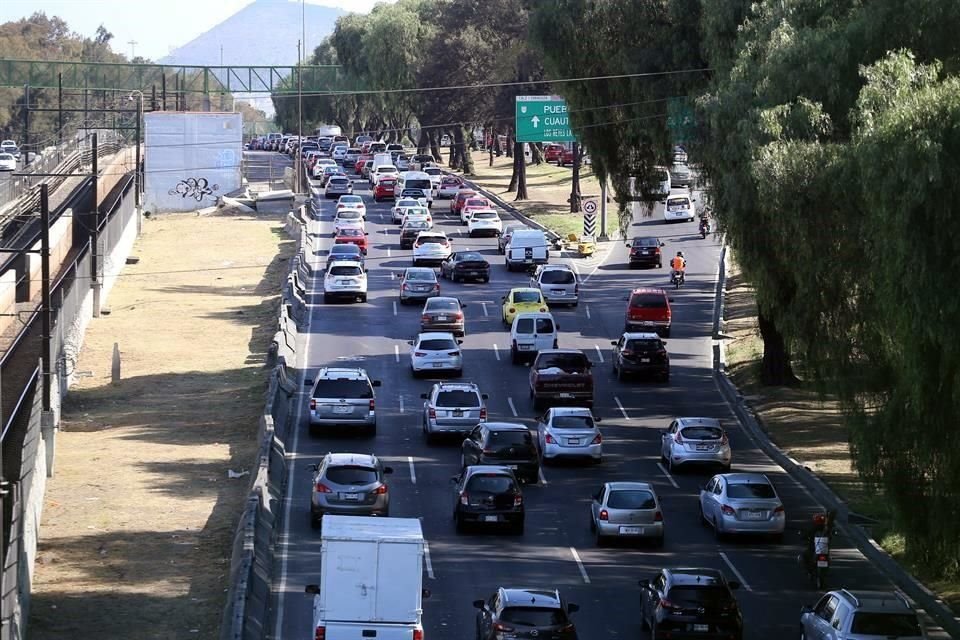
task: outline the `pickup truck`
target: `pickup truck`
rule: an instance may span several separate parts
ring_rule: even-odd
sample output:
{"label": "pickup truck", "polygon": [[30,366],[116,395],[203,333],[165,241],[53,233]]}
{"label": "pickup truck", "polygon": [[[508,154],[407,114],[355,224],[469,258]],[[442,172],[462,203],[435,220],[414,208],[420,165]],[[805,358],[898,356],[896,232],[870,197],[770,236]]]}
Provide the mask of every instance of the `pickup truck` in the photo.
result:
{"label": "pickup truck", "polygon": [[547,349],[539,352],[530,369],[529,378],[529,386],[535,409],[539,409],[547,402],[571,402],[581,406],[592,407],[594,402],[594,384],[592,370],[592,364],[582,351],[571,349]]}

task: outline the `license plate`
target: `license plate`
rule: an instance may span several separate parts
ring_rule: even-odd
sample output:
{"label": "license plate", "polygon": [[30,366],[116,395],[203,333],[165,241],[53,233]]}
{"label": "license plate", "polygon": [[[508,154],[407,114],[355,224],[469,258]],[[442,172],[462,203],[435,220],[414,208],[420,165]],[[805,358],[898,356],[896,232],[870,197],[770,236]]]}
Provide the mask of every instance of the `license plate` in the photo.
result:
{"label": "license plate", "polygon": [[457,409],[452,412],[453,417],[462,417],[465,413],[461,410]]}
{"label": "license plate", "polygon": [[709,445],[697,445],[696,448],[697,451],[711,451],[713,450],[713,446]]}
{"label": "license plate", "polygon": [[333,413],[339,414],[343,414],[352,413],[352,406],[346,405],[348,406],[333,406]]}
{"label": "license plate", "polygon": [[532,263],[533,259],[531,258],[525,258],[524,261],[526,263]]}
{"label": "license plate", "polygon": [[762,520],[766,519],[766,512],[757,512],[749,511],[744,513],[745,519],[752,520]]}
{"label": "license plate", "polygon": [[580,443],[580,439],[578,438],[568,438],[568,441],[567,441],[569,445],[579,445]]}
{"label": "license plate", "polygon": [[498,520],[498,516],[496,515],[487,515],[483,516],[483,521],[486,522],[497,522]]}
{"label": "license plate", "polygon": [[443,322],[448,320],[448,316],[444,315],[439,315],[435,317],[436,321]]}
{"label": "license plate", "polygon": [[828,561],[824,560],[818,560],[817,563],[817,567],[820,568],[827,568],[829,565]]}
{"label": "license plate", "polygon": [[441,368],[443,365],[443,363],[432,363],[432,367],[435,368]]}
{"label": "license plate", "polygon": [[342,493],[341,495],[342,499],[347,500],[355,501],[360,500],[362,494],[356,493]]}
{"label": "license plate", "polygon": [[709,625],[701,624],[693,624],[692,627],[694,632],[708,632],[709,630]]}
{"label": "license plate", "polygon": [[645,250],[641,252],[643,253],[641,254],[646,255],[650,255],[651,253],[651,251],[649,250]]}
{"label": "license plate", "polygon": [[563,399],[572,399],[573,395],[570,393],[561,393],[560,392],[559,397]]}
{"label": "license plate", "polygon": [[533,349],[533,345],[518,345],[519,350],[526,351],[531,350]]}
{"label": "license plate", "polygon": [[510,469],[515,471],[518,470],[518,465],[509,465],[509,467]]}
{"label": "license plate", "polygon": [[552,290],[551,293],[555,295],[561,296],[565,294],[565,291],[563,290]]}
{"label": "license plate", "polygon": [[625,535],[641,535],[644,533],[644,529],[642,527],[628,526],[619,526],[619,533]]}
{"label": "license plate", "polygon": [[479,276],[481,275],[480,272],[476,271],[470,271],[466,273],[466,275],[471,276]]}
{"label": "license plate", "polygon": [[652,360],[649,358],[640,358],[640,362],[643,363],[648,363]]}

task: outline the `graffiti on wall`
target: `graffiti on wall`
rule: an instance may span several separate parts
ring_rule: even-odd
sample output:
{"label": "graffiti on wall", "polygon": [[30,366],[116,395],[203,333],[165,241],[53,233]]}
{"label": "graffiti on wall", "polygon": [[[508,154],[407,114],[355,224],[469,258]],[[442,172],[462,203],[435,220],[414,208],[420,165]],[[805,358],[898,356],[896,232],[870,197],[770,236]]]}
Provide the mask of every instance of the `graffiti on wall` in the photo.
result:
{"label": "graffiti on wall", "polygon": [[183,198],[193,198],[199,203],[205,198],[216,199],[214,192],[219,190],[219,185],[215,184],[209,186],[208,179],[202,178],[189,178],[182,180],[172,189],[168,191],[168,195],[179,195]]}

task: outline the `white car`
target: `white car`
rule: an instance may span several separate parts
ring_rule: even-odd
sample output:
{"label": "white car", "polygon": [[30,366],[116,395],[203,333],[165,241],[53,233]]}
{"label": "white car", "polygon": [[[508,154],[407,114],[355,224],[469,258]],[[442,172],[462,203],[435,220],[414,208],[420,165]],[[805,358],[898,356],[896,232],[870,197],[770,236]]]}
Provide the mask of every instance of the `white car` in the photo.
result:
{"label": "white car", "polygon": [[696,216],[692,200],[688,195],[671,194],[667,197],[664,209],[664,222],[683,221],[693,221]]}
{"label": "white car", "polygon": [[399,172],[394,166],[384,165],[377,166],[372,169],[369,174],[369,181],[372,186],[376,186],[377,182],[383,177],[390,176],[395,179],[399,176]]}
{"label": "white car", "polygon": [[338,209],[333,222],[334,229],[333,234],[335,236],[339,234],[341,230],[350,228],[357,229],[365,233],[365,221],[361,212],[354,209]]}
{"label": "white car", "polygon": [[367,276],[362,267],[357,262],[335,261],[327,267],[323,285],[324,302],[328,303],[337,298],[347,298],[365,303],[367,299]]}
{"label": "white car", "polygon": [[539,418],[537,424],[537,433],[540,455],[544,462],[564,457],[586,458],[597,464],[602,461],[602,436],[597,424],[601,418],[594,416],[590,409],[573,407],[555,407],[550,409]]}
{"label": "white car", "polygon": [[487,210],[474,210],[467,223],[468,229],[468,235],[471,237],[482,235],[486,235],[499,236],[502,232],[503,227],[502,222],[497,212],[491,208]]}
{"label": "white car", "polygon": [[337,165],[335,161],[327,157],[323,157],[318,159],[314,165],[313,170],[313,178],[319,178],[323,176],[325,167],[330,166],[336,167]]}
{"label": "white car", "polygon": [[441,168],[436,166],[429,166],[421,169],[422,171],[430,176],[432,195],[436,199],[437,195],[443,175],[443,172]]}
{"label": "white car", "polygon": [[450,256],[452,250],[451,246],[452,242],[448,239],[445,233],[436,231],[426,231],[420,233],[414,243],[413,252],[413,266],[418,266],[424,263],[433,263],[438,264]]}
{"label": "white car", "polygon": [[413,209],[424,209],[423,205],[418,200],[411,198],[402,198],[397,200],[391,210],[391,221],[394,223],[401,223],[408,210]]}
{"label": "white car", "polygon": [[410,348],[411,368],[413,375],[417,377],[425,372],[450,372],[457,377],[462,376],[463,362],[461,348],[462,340],[457,340],[451,332],[427,332],[418,334],[416,339],[408,341]]}
{"label": "white car", "polygon": [[401,226],[405,226],[408,222],[415,221],[421,221],[425,222],[429,225],[429,229],[433,230],[433,222],[432,217],[428,210],[425,207],[421,206],[418,208],[411,208],[406,211],[401,220]]}
{"label": "white car", "polygon": [[441,176],[440,181],[436,188],[436,195],[437,199],[444,198],[452,199],[455,198],[464,184],[463,180],[456,176],[451,175]]}
{"label": "white car", "polygon": [[346,156],[346,154],[348,149],[347,144],[343,143],[338,146],[332,147],[331,158],[339,164],[342,164]]}
{"label": "white car", "polygon": [[342,195],[338,200],[336,210],[354,210],[360,212],[361,216],[365,219],[366,215],[366,208],[361,196],[357,195]]}
{"label": "white car", "polygon": [[14,155],[10,153],[0,153],[0,171],[15,171],[17,168],[17,161]]}

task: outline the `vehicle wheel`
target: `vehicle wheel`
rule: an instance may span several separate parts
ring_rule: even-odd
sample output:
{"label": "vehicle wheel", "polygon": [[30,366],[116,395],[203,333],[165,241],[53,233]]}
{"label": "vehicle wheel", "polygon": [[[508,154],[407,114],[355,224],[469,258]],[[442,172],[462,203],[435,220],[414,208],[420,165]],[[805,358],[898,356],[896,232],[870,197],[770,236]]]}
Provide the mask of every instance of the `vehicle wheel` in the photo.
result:
{"label": "vehicle wheel", "polygon": [[361,303],[366,303],[367,301],[367,294],[361,294],[363,295],[359,296],[359,299]]}
{"label": "vehicle wheel", "polygon": [[643,615],[642,607],[643,605],[641,600],[641,630],[646,631],[651,628],[650,623],[646,616]]}
{"label": "vehicle wheel", "polygon": [[594,458],[591,460],[593,465],[601,465],[603,462],[603,458],[601,455],[600,457]]}
{"label": "vehicle wheel", "polygon": [[591,513],[589,516],[589,528],[592,533],[596,533],[596,524]]}
{"label": "vehicle wheel", "polygon": [[459,282],[458,281],[458,277],[456,274],[456,272],[451,272],[450,276],[450,280],[455,283]]}
{"label": "vehicle wheel", "polygon": [[462,452],[460,458],[460,466],[461,470],[466,468],[466,466],[467,466],[465,457]]}
{"label": "vehicle wheel", "polygon": [[325,293],[323,298],[324,302],[324,304],[329,304],[330,302],[330,296]]}
{"label": "vehicle wheel", "polygon": [[376,424],[373,425],[369,427],[368,427],[366,436],[370,437],[375,437],[377,433],[377,428]]}
{"label": "vehicle wheel", "polygon": [[[716,520],[714,518],[713,523],[714,533],[715,539],[719,542],[723,540],[724,535],[722,531],[719,527]],[[818,587],[819,589],[819,584]]]}
{"label": "vehicle wheel", "polygon": [[617,368],[616,373],[616,375],[618,382],[624,382],[625,378],[622,368]]}
{"label": "vehicle wheel", "polygon": [[490,280],[489,276],[482,278],[481,282],[485,284],[487,284],[491,281]]}
{"label": "vehicle wheel", "polygon": [[463,372],[462,368],[457,370],[456,369],[453,373],[453,377],[459,378],[463,376]]}
{"label": "vehicle wheel", "polygon": [[515,365],[520,363],[519,362],[519,357],[518,353],[515,348],[511,347],[511,363]]}
{"label": "vehicle wheel", "polygon": [[525,524],[524,520],[520,520],[520,521],[513,525],[513,533],[516,535],[523,535],[524,533]]}
{"label": "vehicle wheel", "polygon": [[660,536],[654,540],[654,547],[658,549],[662,549],[664,547],[665,541],[665,536]]}
{"label": "vehicle wheel", "polygon": [[660,269],[661,267],[662,269],[662,264],[663,263],[659,262],[656,264],[656,268]]}
{"label": "vehicle wheel", "polygon": [[666,461],[667,463],[667,467],[669,472],[673,474],[676,473],[676,469],[673,460],[672,455],[668,456]]}
{"label": "vehicle wheel", "polygon": [[698,504],[698,513],[700,524],[703,526],[708,526],[709,524],[706,518],[703,513],[702,509],[702,505]]}
{"label": "vehicle wheel", "polygon": [[460,533],[464,532],[465,528],[465,524],[462,519],[459,515],[455,510],[454,515],[455,528],[456,532]]}
{"label": "vehicle wheel", "polygon": [[664,330],[662,336],[664,338],[670,338],[670,328],[668,328]]}
{"label": "vehicle wheel", "polygon": [[420,373],[416,370],[411,367],[411,373],[413,378],[415,378],[415,379],[420,377]]}
{"label": "vehicle wheel", "polygon": [[606,537],[601,534],[599,528],[596,528],[594,532],[595,546],[598,547],[603,547],[606,542]]}
{"label": "vehicle wheel", "polygon": [[316,517],[311,513],[310,516],[310,524],[311,528],[315,530],[321,528],[321,519]]}

